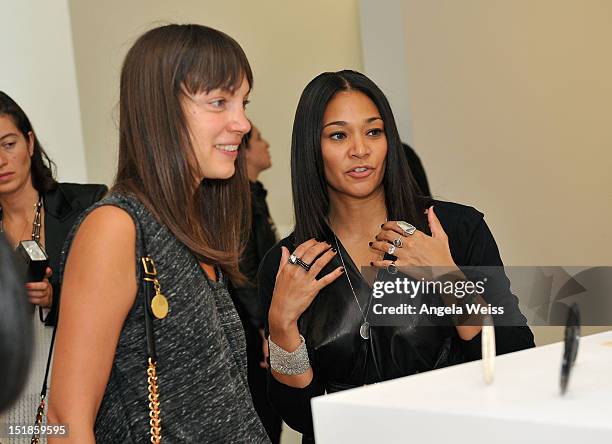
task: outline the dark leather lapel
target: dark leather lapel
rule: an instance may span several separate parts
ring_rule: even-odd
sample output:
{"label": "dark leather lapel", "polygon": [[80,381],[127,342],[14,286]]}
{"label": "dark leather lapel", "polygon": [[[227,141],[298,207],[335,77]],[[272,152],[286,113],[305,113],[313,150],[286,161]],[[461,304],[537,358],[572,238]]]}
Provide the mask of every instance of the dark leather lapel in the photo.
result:
{"label": "dark leather lapel", "polygon": [[54,218],[61,221],[67,217],[77,209],[72,206],[72,204],[65,194],[61,185],[58,185],[56,189],[46,192],[43,197],[45,209],[45,212]]}
{"label": "dark leather lapel", "polygon": [[55,276],[59,273],[59,265],[61,249],[69,231],[74,223],[66,223],[67,219],[78,217],[78,207],[73,207],[72,203],[67,199],[60,186],[54,190],[48,192],[43,196],[45,212],[45,248],[50,260],[50,266]]}

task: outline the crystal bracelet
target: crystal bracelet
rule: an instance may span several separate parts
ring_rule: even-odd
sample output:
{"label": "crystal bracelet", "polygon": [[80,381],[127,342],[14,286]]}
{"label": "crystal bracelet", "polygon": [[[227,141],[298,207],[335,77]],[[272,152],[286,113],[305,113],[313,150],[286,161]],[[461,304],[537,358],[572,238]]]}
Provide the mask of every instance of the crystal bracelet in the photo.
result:
{"label": "crystal bracelet", "polygon": [[272,341],[272,339],[268,336],[270,364],[271,368],[277,372],[284,375],[298,375],[306,372],[310,367],[309,358],[304,337],[300,335],[301,342],[298,348],[292,352],[288,352]]}

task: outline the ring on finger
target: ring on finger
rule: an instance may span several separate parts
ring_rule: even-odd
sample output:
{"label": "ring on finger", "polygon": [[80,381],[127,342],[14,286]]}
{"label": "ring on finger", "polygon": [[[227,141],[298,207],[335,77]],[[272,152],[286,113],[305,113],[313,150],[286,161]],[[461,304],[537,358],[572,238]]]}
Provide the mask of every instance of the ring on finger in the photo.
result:
{"label": "ring on finger", "polygon": [[303,261],[302,259],[298,258],[297,259],[297,265],[298,265],[307,271],[309,271],[311,267],[312,264],[308,264]]}
{"label": "ring on finger", "polygon": [[397,225],[403,230],[406,235],[412,235],[416,231],[416,227],[413,225],[407,222],[403,221],[396,221]]}
{"label": "ring on finger", "polygon": [[295,254],[291,254],[288,260],[289,263],[293,265],[297,265],[308,271],[310,270],[312,264],[308,264],[304,262],[301,258],[297,257]]}
{"label": "ring on finger", "polygon": [[394,255],[395,252],[397,247],[393,244],[389,246],[388,251],[387,251],[389,255]]}
{"label": "ring on finger", "polygon": [[392,261],[387,267],[387,272],[390,274],[396,274],[398,271],[398,269],[395,263],[395,261]]}
{"label": "ring on finger", "polygon": [[401,237],[393,240],[393,245],[398,248],[402,248],[402,241]]}

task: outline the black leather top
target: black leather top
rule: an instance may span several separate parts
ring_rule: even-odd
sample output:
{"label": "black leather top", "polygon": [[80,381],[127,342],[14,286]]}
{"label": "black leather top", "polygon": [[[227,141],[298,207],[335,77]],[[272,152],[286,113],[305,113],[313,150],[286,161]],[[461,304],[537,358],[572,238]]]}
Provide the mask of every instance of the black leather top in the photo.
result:
{"label": "black leather top", "polygon": [[[305,337],[314,374],[313,382],[305,389],[296,389],[280,383],[269,374],[269,395],[272,403],[288,425],[308,436],[312,434],[312,423],[309,398],[322,394],[399,377],[480,358],[480,334],[470,341],[461,341],[454,326],[424,326],[418,325],[371,327],[370,340],[364,340],[359,333],[362,317],[346,277],[342,276],[321,291],[298,321],[299,332]],[[448,202],[434,201],[436,213],[448,237],[452,256],[458,266],[503,266],[494,238],[483,219],[483,214],[473,208]],[[496,328],[497,352],[501,354],[534,346],[533,336],[518,308],[518,299],[510,292],[509,281],[504,278],[505,288],[495,294],[496,301],[486,300],[491,303],[502,303],[517,315],[512,327]],[[282,245],[293,251],[296,247],[291,234],[268,252],[259,271],[259,291],[266,314],[272,298]],[[346,272],[359,299],[359,303],[365,311],[371,293],[370,289],[346,251],[340,244]],[[338,255],[321,272],[325,274],[342,265]],[[336,246],[331,229],[325,241]]]}

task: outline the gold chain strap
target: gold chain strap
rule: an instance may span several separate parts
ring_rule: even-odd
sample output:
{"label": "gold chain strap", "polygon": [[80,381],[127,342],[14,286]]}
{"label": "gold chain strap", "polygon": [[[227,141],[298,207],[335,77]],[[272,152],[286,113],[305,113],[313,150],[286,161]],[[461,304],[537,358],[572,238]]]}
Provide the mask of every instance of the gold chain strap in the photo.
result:
{"label": "gold chain strap", "polygon": [[[39,431],[43,422],[42,421],[44,416],[45,402],[45,395],[42,395],[39,405],[37,409],[36,417],[35,422],[35,430],[37,427]],[[35,431],[31,438],[31,444],[39,444],[40,434]]]}
{"label": "gold chain strap", "polygon": [[148,374],[148,390],[149,408],[151,443],[156,444],[161,444],[161,428],[159,392],[157,381],[156,363],[149,357],[148,362],[147,376]]}

